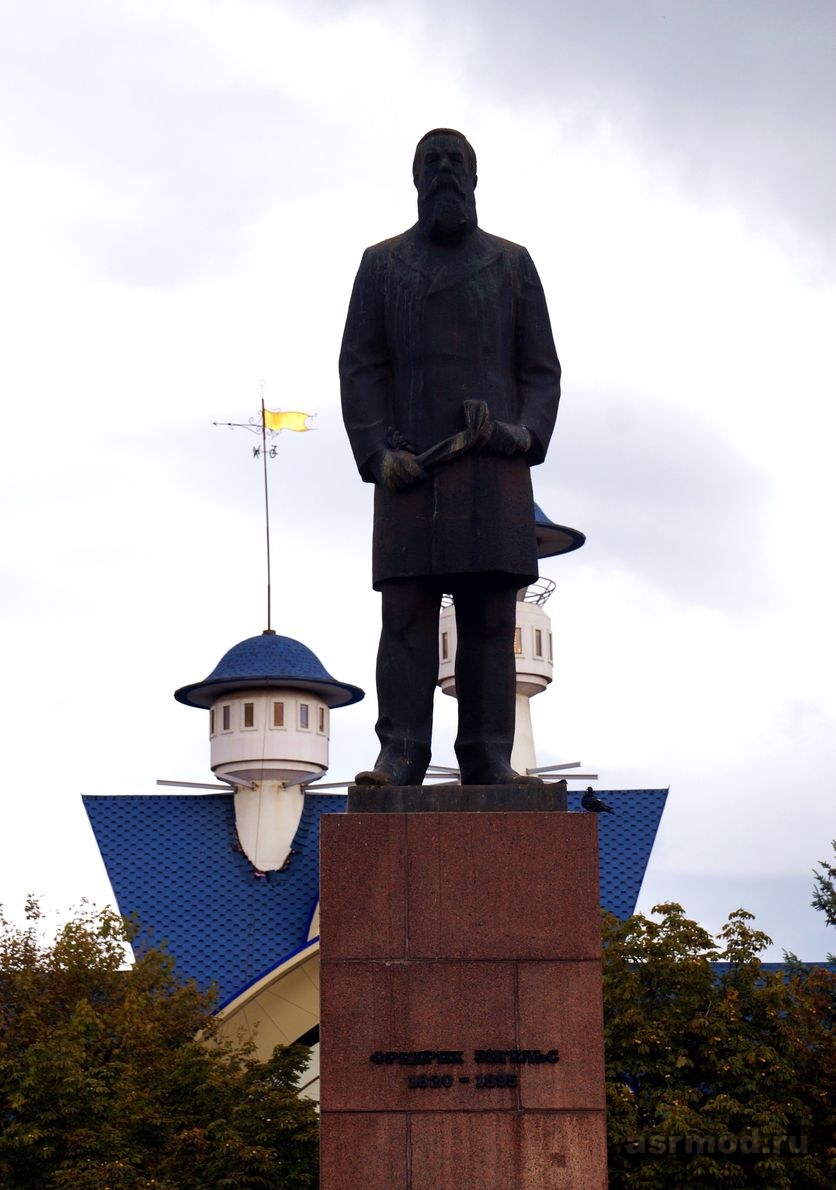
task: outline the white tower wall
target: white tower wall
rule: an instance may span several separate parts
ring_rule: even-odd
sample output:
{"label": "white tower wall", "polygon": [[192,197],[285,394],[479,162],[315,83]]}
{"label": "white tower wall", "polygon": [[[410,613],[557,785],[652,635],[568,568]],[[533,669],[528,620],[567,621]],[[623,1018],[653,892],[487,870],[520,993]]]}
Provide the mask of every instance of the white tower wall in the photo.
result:
{"label": "white tower wall", "polygon": [[[522,773],[537,767],[530,713],[529,699],[547,688],[553,677],[553,648],[550,619],[540,602],[527,602],[519,598],[517,603],[515,644],[516,690],[515,737],[511,760],[512,768]],[[444,694],[456,697],[455,662],[457,639],[454,605],[443,607],[439,622],[439,670],[438,683]]]}
{"label": "white tower wall", "polygon": [[274,688],[266,690],[252,690],[223,694],[214,701],[210,710],[211,767],[217,776],[228,780],[237,777],[249,781],[273,781],[294,782],[322,774],[328,766],[329,710],[324,700],[309,691]]}
{"label": "white tower wall", "polygon": [[237,836],[243,852],[257,870],[266,871],[279,869],[287,861],[304,805],[304,783],[328,770],[329,709],[323,699],[307,690],[274,688],[222,694],[210,707],[211,766],[217,777],[236,785],[234,801]]}
{"label": "white tower wall", "polygon": [[515,698],[515,732],[510,764],[517,773],[525,773],[537,767],[537,762],[534,741],[529,696],[518,691]]}

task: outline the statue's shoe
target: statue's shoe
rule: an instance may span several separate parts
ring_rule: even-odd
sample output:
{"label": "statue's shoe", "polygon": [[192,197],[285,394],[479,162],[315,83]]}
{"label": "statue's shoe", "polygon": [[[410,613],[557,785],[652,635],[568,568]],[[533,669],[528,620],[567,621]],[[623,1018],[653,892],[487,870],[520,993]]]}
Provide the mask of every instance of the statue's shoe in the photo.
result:
{"label": "statue's shoe", "polygon": [[389,774],[383,769],[376,768],[372,770],[364,770],[357,773],[355,777],[355,784],[365,786],[385,786],[394,784]]}
{"label": "statue's shoe", "polygon": [[539,776],[531,774],[520,774],[508,766],[478,767],[470,772],[461,772],[461,785],[510,785],[543,786],[544,782]]}
{"label": "statue's shoe", "polygon": [[375,767],[371,770],[364,770],[356,774],[355,781],[356,785],[373,786],[401,786],[422,785],[426,765],[422,768],[413,763],[406,756],[393,759],[383,756],[378,758]]}
{"label": "statue's shoe", "polygon": [[515,774],[511,780],[511,784],[535,786],[544,786],[545,783],[541,777],[535,774],[529,774]]}

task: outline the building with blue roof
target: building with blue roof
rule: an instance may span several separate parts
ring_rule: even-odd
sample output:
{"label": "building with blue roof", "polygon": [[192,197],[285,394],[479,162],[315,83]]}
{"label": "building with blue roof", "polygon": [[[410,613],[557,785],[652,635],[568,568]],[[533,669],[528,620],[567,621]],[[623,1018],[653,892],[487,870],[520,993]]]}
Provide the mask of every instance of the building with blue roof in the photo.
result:
{"label": "building with blue roof", "polygon": [[[346,795],[317,790],[315,783],[327,770],[331,711],[363,699],[362,689],[333,677],[307,645],[269,630],[233,645],[207,676],[175,691],[178,702],[208,712],[211,767],[219,783],[204,793],[84,797],[84,804],[122,915],[138,917],[142,930],[135,947],[166,943],[180,976],[217,990],[222,1031],[254,1037],[257,1051],[266,1057],[277,1043],[316,1040],[319,1020],[318,832],[323,814],[345,812]],[[599,818],[601,906],[623,918],[633,914],[667,796],[665,789],[601,790],[616,812]],[[517,738],[512,762],[521,771],[538,771],[527,703],[550,684],[554,662],[549,621],[543,607],[555,584],[542,580],[519,597],[517,638]],[[583,533],[553,523],[537,506],[536,529],[540,557],[558,556],[583,546]],[[455,697],[455,624],[452,606],[443,611],[439,631],[439,686]],[[568,811],[581,813],[580,792],[568,792]],[[563,767],[551,777],[577,777]],[[316,1084],[316,1063],[309,1078]]]}
{"label": "building with blue roof", "polygon": [[[84,803],[122,914],[136,914],[150,942],[166,941],[180,975],[194,978],[203,988],[216,984],[221,1007],[230,1001],[317,936],[319,822],[323,814],[345,812],[345,794],[317,794],[309,786],[287,865],[281,870],[262,872],[248,860],[237,839],[233,793],[140,796],[85,796]],[[599,817],[600,890],[602,907],[625,919],[634,912],[668,790],[600,790],[616,813]],[[569,810],[580,811],[580,792],[568,792]]]}

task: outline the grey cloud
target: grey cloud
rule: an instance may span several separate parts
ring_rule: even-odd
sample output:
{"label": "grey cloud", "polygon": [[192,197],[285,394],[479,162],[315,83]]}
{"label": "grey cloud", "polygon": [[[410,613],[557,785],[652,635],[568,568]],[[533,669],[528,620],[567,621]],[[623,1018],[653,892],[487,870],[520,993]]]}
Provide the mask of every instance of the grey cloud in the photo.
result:
{"label": "grey cloud", "polygon": [[[300,193],[302,176],[309,191],[323,184],[314,159],[302,142],[292,109],[272,95],[219,96],[185,99],[170,106],[164,129],[156,131],[156,116],[146,111],[137,116],[141,138],[147,141],[106,166],[119,169],[111,183],[118,195],[106,194],[106,208],[81,225],[86,244],[112,279],[143,285],[175,284],[218,271],[246,247],[248,229],[276,199]],[[102,153],[101,141],[92,151]]]}
{"label": "grey cloud", "polygon": [[569,523],[587,534],[586,561],[630,571],[685,602],[741,610],[772,601],[762,547],[768,514],[766,478],[714,430],[680,410],[640,400],[575,391],[568,416],[559,418],[555,442],[547,464],[533,476],[538,500],[554,521]]}
{"label": "grey cloud", "polygon": [[[333,0],[301,6],[289,0],[306,19],[330,20],[355,7],[377,8],[392,21],[409,14],[412,37],[421,35],[486,98],[514,103],[522,122],[528,110],[552,116],[582,135],[604,119],[616,125],[699,197],[748,203],[750,214],[785,217],[822,240],[836,233],[836,210],[832,201],[836,171],[831,141],[836,99],[836,71],[831,70],[836,34],[836,7],[819,0],[791,6],[778,0],[618,3],[607,0],[522,0],[512,9],[502,0],[417,0],[388,6]],[[107,276],[137,284],[175,284],[222,266],[246,246],[247,229],[275,199],[318,192],[347,160],[348,149],[330,126],[263,85],[224,84],[213,48],[173,26],[165,28],[93,0],[70,6],[44,2],[17,10],[0,51],[0,84],[8,95],[9,126],[35,161],[47,160],[92,179],[93,206],[77,229],[80,244]]]}
{"label": "grey cloud", "polygon": [[[521,0],[512,6],[504,0],[418,0],[400,5],[403,11],[424,16],[425,37],[487,97],[515,105],[523,122],[528,110],[554,117],[581,135],[594,129],[602,119],[624,132],[699,198],[748,203],[751,213],[791,219],[799,229],[827,239],[836,233],[836,208],[833,197],[836,174],[832,140],[836,103],[836,6],[826,0],[792,4],[782,0],[647,0],[622,4],[615,0]],[[326,15],[359,5],[330,0],[321,6]]]}
{"label": "grey cloud", "polygon": [[[336,571],[339,567],[334,558],[342,552],[367,560],[371,586],[371,519],[372,487],[359,480],[342,426],[334,410],[326,409],[317,432],[304,435],[283,432],[276,440],[278,454],[268,462],[272,530],[276,540],[276,557],[280,557],[290,534],[296,532],[321,546],[323,567]],[[263,520],[262,460],[253,457],[252,449],[260,440],[246,430],[212,426],[208,419],[200,424],[167,425],[163,430],[143,431],[124,430],[113,439],[114,447],[123,457],[153,457],[166,483],[197,496],[207,510],[222,505],[236,510],[261,544]],[[178,515],[162,509],[159,516]]]}
{"label": "grey cloud", "polygon": [[[755,914],[755,927],[765,931],[774,942],[761,957],[763,961],[781,961],[784,949],[793,949],[807,962],[824,962],[833,942],[822,916],[811,908],[812,875],[808,873],[790,875],[771,873],[761,876],[748,872],[744,876],[674,872],[655,869],[652,862],[642,889],[639,910],[645,912],[657,901],[674,900],[683,904],[688,914],[690,905],[698,905],[701,924],[713,931],[719,931],[730,913],[740,906]],[[693,830],[691,821],[680,824],[683,831]]]}
{"label": "grey cloud", "polygon": [[277,199],[314,193],[325,184],[335,156],[323,153],[321,133],[307,111],[302,118],[292,102],[264,86],[222,82],[211,48],[183,34],[154,27],[91,1],[81,9],[46,6],[50,19],[50,36],[43,36],[44,9],[16,17],[13,35],[0,52],[0,86],[8,93],[9,129],[37,171],[46,166],[83,178],[92,202],[84,214],[69,213],[68,220],[77,244],[107,278],[138,285],[177,284],[202,273],[213,273],[245,247],[247,228]]}
{"label": "grey cloud", "polygon": [[722,199],[740,196],[823,234],[836,230],[836,216],[832,199],[836,170],[830,149],[836,102],[836,73],[832,68],[836,28],[836,9],[828,3],[710,2],[625,5],[602,2],[566,3],[533,8],[530,22],[515,17],[516,37],[498,2],[487,0],[500,38],[514,37],[513,50],[500,49],[483,25],[482,40],[494,71],[535,98],[580,104],[595,113],[602,110],[674,163],[687,187]]}

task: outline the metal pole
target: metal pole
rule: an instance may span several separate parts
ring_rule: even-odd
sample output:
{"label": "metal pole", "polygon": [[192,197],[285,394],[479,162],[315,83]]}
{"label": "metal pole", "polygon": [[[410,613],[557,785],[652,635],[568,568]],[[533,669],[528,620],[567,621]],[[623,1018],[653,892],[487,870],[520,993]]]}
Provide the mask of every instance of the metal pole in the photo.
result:
{"label": "metal pole", "polygon": [[270,546],[269,504],[268,495],[267,461],[266,438],[266,429],[265,406],[262,389],[261,407],[262,419],[261,431],[262,435],[262,450],[264,485],[266,541],[267,575],[267,631],[272,632],[271,617],[271,569]]}

